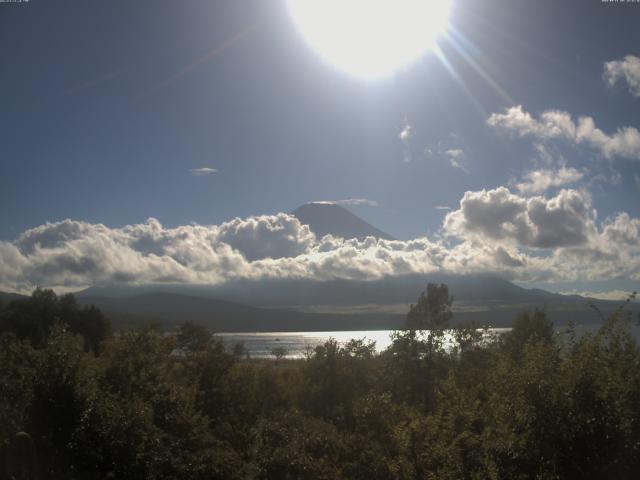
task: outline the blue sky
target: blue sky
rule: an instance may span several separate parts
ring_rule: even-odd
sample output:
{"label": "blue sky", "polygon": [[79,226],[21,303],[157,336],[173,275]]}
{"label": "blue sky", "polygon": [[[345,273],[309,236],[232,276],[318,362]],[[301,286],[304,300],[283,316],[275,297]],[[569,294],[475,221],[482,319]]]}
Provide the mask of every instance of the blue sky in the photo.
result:
{"label": "blue sky", "polygon": [[[464,193],[507,187],[514,196],[553,199],[564,188],[582,192],[596,214],[584,214],[601,233],[603,222],[625,211],[633,228],[640,212],[640,149],[631,133],[622,147],[614,135],[621,127],[640,128],[640,97],[622,62],[606,77],[605,64],[640,56],[640,4],[587,1],[462,0],[454,2],[448,34],[439,39],[440,55],[431,52],[385,80],[363,81],[335,69],[320,58],[300,36],[281,1],[36,1],[0,5],[0,70],[2,153],[0,183],[0,240],[12,245],[26,230],[66,219],[114,228],[142,224],[151,216],[168,229],[194,224],[219,225],[231,219],[288,212],[308,201],[368,198],[368,205],[350,205],[352,211],[403,241],[426,235],[433,240],[455,233],[454,244],[474,235],[475,241],[500,239],[508,247],[535,258],[568,246],[475,229],[472,222],[444,231],[445,215],[460,211]],[[626,272],[618,279],[611,271],[562,282],[561,288],[631,288],[639,279]],[[596,131],[583,135],[550,131],[557,123],[544,121],[544,111],[562,112],[577,129],[583,116],[592,118]],[[556,184],[531,187],[532,171],[556,180]],[[548,285],[548,277],[512,277],[532,285]],[[215,169],[207,174],[194,175],[201,168]]]}

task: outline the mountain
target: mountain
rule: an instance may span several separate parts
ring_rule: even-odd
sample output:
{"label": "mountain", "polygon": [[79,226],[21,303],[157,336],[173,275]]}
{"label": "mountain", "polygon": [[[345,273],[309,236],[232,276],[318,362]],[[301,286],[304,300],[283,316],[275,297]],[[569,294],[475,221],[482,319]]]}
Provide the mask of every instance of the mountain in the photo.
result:
{"label": "mountain", "polygon": [[[526,289],[501,279],[483,276],[461,276],[438,274],[397,276],[374,281],[331,280],[322,282],[307,280],[235,281],[215,286],[193,285],[151,285],[136,287],[93,287],[77,294],[80,302],[96,304],[119,324],[138,324],[144,319],[150,319],[169,327],[173,327],[186,320],[202,323],[217,331],[320,331],[401,328],[410,303],[414,302],[429,282],[446,283],[454,300],[454,324],[472,322],[495,326],[509,326],[519,313],[536,308],[544,308],[555,325],[563,325],[572,320],[579,324],[599,322],[598,317],[589,306],[589,299],[575,295],[566,296],[537,289]],[[613,311],[621,302],[595,301],[605,315]],[[635,318],[640,309],[640,305],[632,304],[630,308]]]}
{"label": "mountain", "polygon": [[5,305],[14,300],[16,300],[25,299],[29,297],[19,294],[15,293],[0,292],[0,304],[4,304]]}
{"label": "mountain", "polygon": [[297,208],[291,213],[303,224],[309,225],[310,229],[315,233],[318,238],[328,234],[346,239],[355,238],[362,240],[368,236],[384,239],[393,240],[392,236],[376,228],[343,207],[336,204],[326,203],[308,203]]}
{"label": "mountain", "polygon": [[[493,277],[474,275],[465,276],[439,273],[435,274],[416,274],[392,276],[376,280],[352,280],[338,279],[323,281],[307,279],[259,281],[232,281],[205,289],[213,296],[243,302],[250,302],[260,306],[353,305],[367,304],[384,305],[415,302],[428,283],[444,283],[448,285],[450,293],[458,302],[511,303],[529,302],[536,304],[555,299],[564,300],[564,296],[546,292],[525,289],[505,280]],[[200,290],[199,296],[207,293]]]}
{"label": "mountain", "polygon": [[457,275],[437,273],[433,274],[415,274],[387,277],[376,280],[352,280],[338,279],[323,281],[304,279],[233,280],[219,285],[162,285],[93,287],[77,293],[78,299],[89,296],[124,297],[154,292],[174,293],[196,297],[218,299],[269,308],[284,306],[296,308],[321,305],[345,306],[354,305],[377,305],[408,304],[415,301],[428,283],[446,283],[456,303],[513,304],[528,303],[535,306],[541,306],[545,304],[572,301],[587,301],[583,297],[561,295],[537,289],[525,289],[503,279],[480,275]]}
{"label": "mountain", "polygon": [[[524,289],[504,280],[478,276],[457,276],[440,274],[431,276],[413,275],[366,282],[339,280],[323,282],[300,280],[261,282],[233,282],[219,286],[187,285],[161,285],[102,287],[94,287],[75,293],[81,305],[97,305],[110,319],[115,328],[139,326],[154,323],[169,331],[186,321],[198,323],[218,332],[289,331],[326,331],[392,329],[402,328],[409,303],[415,302],[428,281],[447,283],[454,298],[454,324],[472,322],[499,327],[509,326],[520,312],[543,307],[555,325],[564,325],[570,320],[580,324],[599,322],[599,318],[589,306],[589,299],[575,295],[567,296],[535,289]],[[621,302],[595,301],[605,316],[614,310]],[[10,300],[28,298],[23,295],[0,293],[0,297],[6,305]],[[640,304],[629,305],[634,318],[639,314]]]}
{"label": "mountain", "polygon": [[190,321],[203,325],[216,332],[290,331],[357,330],[381,328],[399,328],[402,324],[403,317],[394,314],[382,313],[373,315],[318,314],[285,309],[260,308],[229,301],[158,291],[121,297],[78,295],[79,304],[94,305],[101,309],[116,327],[128,327],[154,323],[172,331],[183,322]]}

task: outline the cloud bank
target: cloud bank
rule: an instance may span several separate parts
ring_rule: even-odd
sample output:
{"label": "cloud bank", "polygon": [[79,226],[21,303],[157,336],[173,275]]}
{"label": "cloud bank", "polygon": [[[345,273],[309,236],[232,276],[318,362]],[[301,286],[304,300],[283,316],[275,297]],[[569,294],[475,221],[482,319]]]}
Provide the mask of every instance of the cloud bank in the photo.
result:
{"label": "cloud bank", "polygon": [[190,225],[168,228],[155,219],[119,228],[73,220],[48,223],[26,231],[12,242],[0,242],[0,290],[27,292],[38,285],[63,289],[81,288],[92,285],[164,283],[218,284],[235,279],[273,279],[290,278],[371,280],[396,275],[437,272],[460,273],[488,273],[519,281],[565,281],[622,278],[640,280],[640,220],[623,213],[599,223],[587,191],[564,189],[554,196],[528,196],[500,187],[496,189],[466,192],[458,208],[449,212],[444,219],[439,239],[383,240],[370,237],[362,241],[326,236],[320,239],[296,218],[285,213],[234,219],[219,225]]}

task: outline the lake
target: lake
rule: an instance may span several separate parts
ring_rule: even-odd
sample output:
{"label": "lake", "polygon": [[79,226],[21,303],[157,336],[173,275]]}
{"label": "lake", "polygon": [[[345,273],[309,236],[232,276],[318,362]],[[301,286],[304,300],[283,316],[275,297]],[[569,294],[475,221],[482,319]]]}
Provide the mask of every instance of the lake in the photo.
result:
{"label": "lake", "polygon": [[[252,358],[272,358],[272,350],[276,348],[284,348],[287,353],[285,358],[303,358],[307,352],[324,343],[331,338],[343,343],[353,339],[364,339],[368,341],[375,341],[377,353],[385,350],[391,343],[390,337],[394,330],[370,330],[366,331],[337,331],[315,332],[266,332],[244,333],[219,333],[214,336],[220,339],[231,348],[236,342],[242,342],[246,350]],[[509,331],[509,328],[496,328],[489,331],[497,333]]]}
{"label": "lake", "polygon": [[[304,358],[306,353],[310,350],[332,338],[343,344],[352,339],[364,339],[368,341],[375,341],[377,353],[385,350],[391,343],[390,337],[394,330],[368,330],[366,331],[336,331],[314,332],[266,332],[244,333],[219,333],[214,336],[221,339],[230,349],[236,342],[242,342],[246,350],[252,358],[273,358],[272,350],[276,348],[282,348],[287,352],[284,358]],[[585,332],[592,332],[599,328],[598,324],[576,325],[576,331],[579,335]],[[636,340],[640,340],[640,327],[635,323],[631,328],[632,333]],[[493,328],[489,330],[490,334],[501,334],[508,332],[511,328]],[[445,337],[445,343],[451,344],[454,337],[450,334]],[[559,335],[565,331],[565,327],[559,327],[555,330]]]}

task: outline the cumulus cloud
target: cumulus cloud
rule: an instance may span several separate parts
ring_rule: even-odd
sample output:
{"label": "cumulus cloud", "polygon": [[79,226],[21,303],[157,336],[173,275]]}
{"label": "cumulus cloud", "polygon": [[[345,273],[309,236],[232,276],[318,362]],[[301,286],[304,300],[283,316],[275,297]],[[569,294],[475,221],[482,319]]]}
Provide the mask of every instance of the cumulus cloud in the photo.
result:
{"label": "cumulus cloud", "polygon": [[574,184],[580,181],[585,176],[584,172],[571,167],[563,166],[556,170],[548,169],[541,169],[528,172],[524,175],[524,181],[516,184],[515,186],[518,191],[524,194],[538,194],[543,193],[550,189]]}
{"label": "cumulus cloud", "polygon": [[217,169],[209,167],[201,167],[199,168],[195,168],[189,169],[189,173],[192,175],[197,176],[205,176],[210,175],[217,172]]}
{"label": "cumulus cloud", "polygon": [[37,285],[69,290],[93,285],[170,283],[217,284],[240,279],[280,279],[306,278],[318,280],[341,279],[371,280],[396,275],[437,272],[460,273],[490,273],[514,280],[538,281],[604,280],[614,278],[640,279],[640,220],[622,212],[596,225],[596,214],[587,191],[563,190],[549,199],[543,196],[524,197],[501,187],[496,189],[466,192],[458,208],[446,215],[441,239],[386,240],[369,237],[363,240],[335,238],[330,235],[318,238],[292,215],[282,214],[239,218],[217,225],[189,225],[167,228],[155,219],[119,228],[73,220],[48,223],[26,231],[12,242],[0,241],[0,290],[27,292]]}
{"label": "cumulus cloud", "polygon": [[623,59],[606,62],[603,70],[603,77],[607,84],[612,87],[620,81],[625,82],[631,94],[636,97],[640,97],[640,58],[633,55],[626,55]]}
{"label": "cumulus cloud", "polygon": [[616,278],[626,278],[634,280],[640,280],[640,219],[632,218],[626,213],[619,213],[613,217],[606,219],[599,230],[590,239],[587,243],[560,250],[555,253],[556,260],[560,263],[564,262],[568,265],[573,265],[576,270],[576,275],[584,280],[595,281]]}
{"label": "cumulus cloud", "polygon": [[512,193],[505,186],[493,190],[467,191],[460,203],[460,208],[445,217],[444,229],[448,234],[463,238],[474,238],[488,242],[498,240],[522,246],[538,248],[554,248],[585,244],[595,231],[595,211],[591,206],[590,196],[586,192],[573,190],[563,190],[556,196],[549,199],[539,196],[526,198]]}
{"label": "cumulus cloud", "polygon": [[[443,229],[447,234],[464,240],[459,248],[470,250],[469,261],[477,264],[479,260],[474,255],[485,250],[483,257],[487,263],[487,248],[493,249],[494,261],[498,259],[497,249],[502,247],[527,269],[508,268],[504,276],[514,275],[521,280],[526,277],[535,278],[539,281],[580,280],[598,281],[619,278],[640,280],[640,219],[630,217],[627,213],[620,213],[606,220],[600,225],[595,224],[597,213],[591,205],[591,200],[588,192],[572,190],[562,190],[555,197],[549,198],[538,196],[526,198],[512,193],[505,187],[487,191],[466,192],[459,209],[446,215]],[[490,261],[484,268],[490,268]],[[460,258],[459,254],[450,258]]]}
{"label": "cumulus cloud", "polygon": [[334,278],[357,279],[375,279],[381,276],[436,271],[445,248],[424,238],[407,242],[378,240],[371,237],[361,241],[354,239],[346,240],[329,236],[319,239],[294,217],[285,214],[234,220],[213,226],[190,225],[167,229],[154,219],[120,228],[110,228],[104,225],[70,220],[46,224],[27,231],[13,242],[0,242],[0,288],[25,292],[37,285],[68,287],[120,283],[185,283],[216,284],[235,279],[308,278],[323,280]]}
{"label": "cumulus cloud", "polygon": [[306,225],[301,225],[297,217],[281,213],[273,216],[262,216],[245,219],[236,218],[215,228],[215,237],[216,241],[224,242],[240,252],[250,261],[266,258],[274,258],[291,257],[306,253],[315,242],[315,236]]}
{"label": "cumulus cloud", "polygon": [[502,113],[494,113],[488,118],[487,122],[490,126],[512,132],[523,138],[528,137],[539,141],[558,140],[563,140],[575,145],[586,145],[596,150],[607,159],[618,157],[640,160],[640,131],[633,127],[622,127],[612,134],[608,134],[597,128],[592,117],[587,116],[581,117],[574,121],[568,112],[553,110],[547,110],[536,119],[519,105],[507,109]]}

